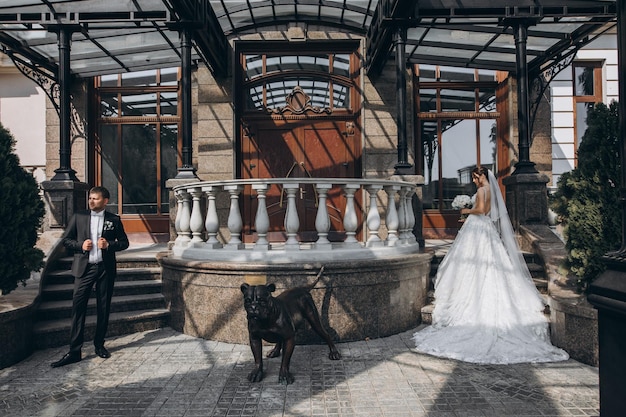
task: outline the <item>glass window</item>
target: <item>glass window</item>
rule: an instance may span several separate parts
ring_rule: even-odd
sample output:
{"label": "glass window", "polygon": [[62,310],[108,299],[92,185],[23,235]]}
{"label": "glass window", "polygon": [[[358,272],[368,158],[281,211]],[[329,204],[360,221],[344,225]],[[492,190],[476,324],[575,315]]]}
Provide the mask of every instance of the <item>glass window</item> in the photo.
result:
{"label": "glass window", "polygon": [[[602,70],[603,62],[597,61],[581,61],[574,62],[572,67],[573,73],[573,78],[575,122],[575,149],[578,149],[587,128],[587,116],[589,111],[593,108],[596,103],[602,102],[603,91],[602,90]],[[573,163],[576,164],[576,158]]]}
{"label": "glass window", "polygon": [[121,106],[122,116],[156,116],[157,94],[155,93],[144,93],[140,94],[134,94],[122,95],[121,99],[122,101]]}
{"label": "glass window", "polygon": [[161,203],[161,213],[169,213],[169,192],[165,185],[167,180],[175,177],[177,173],[177,162],[178,124],[170,124],[161,126],[160,147],[161,163],[160,167]]}
{"label": "glass window", "polygon": [[116,117],[119,115],[118,110],[118,93],[100,93],[100,113],[101,117]]}
{"label": "glass window", "polygon": [[[291,53],[274,55],[258,54],[243,54],[242,59],[245,66],[245,81],[253,81],[243,90],[247,92],[245,99],[247,110],[283,109],[288,105],[288,98],[297,86],[307,95],[310,100],[309,105],[314,108],[327,109],[349,109],[351,105],[350,100],[351,85],[347,84],[350,77],[351,54],[344,53],[330,54],[311,54],[295,55]],[[273,78],[267,81],[261,81],[265,76]],[[280,73],[281,78],[271,77]],[[308,75],[297,75],[304,72]]]}
{"label": "glass window", "polygon": [[160,98],[159,102],[160,106],[160,114],[163,115],[176,116],[178,113],[178,105],[177,107],[178,93],[176,92],[165,92],[160,94]]}
{"label": "glass window", "polygon": [[592,65],[587,66],[583,65],[576,65],[574,68],[574,74],[575,96],[591,96],[595,95],[594,86],[594,81],[595,67]]}
{"label": "glass window", "polygon": [[[417,114],[417,135],[420,141],[423,160],[420,164],[423,170],[425,180],[424,193],[424,209],[441,212],[452,209],[451,203],[455,196],[460,194],[473,195],[476,191],[471,179],[471,171],[479,165],[494,169],[497,159],[497,149],[496,144],[497,132],[496,91],[497,85],[494,72],[451,69],[421,65],[416,69],[419,73],[417,102],[419,106]],[[491,81],[474,81],[474,74],[485,74]],[[439,81],[435,82],[430,81],[422,82],[424,73],[429,80],[440,73]],[[454,84],[443,78],[454,77]],[[466,82],[460,82],[465,78]]]}
{"label": "glass window", "polygon": [[124,214],[157,214],[157,161],[155,125],[123,125],[122,130],[122,138],[121,163],[123,175],[122,187]]}
{"label": "glass window", "polygon": [[122,81],[122,86],[126,87],[133,86],[153,86],[157,85],[157,70],[147,70],[143,71],[124,73],[121,75]]}
{"label": "glass window", "polygon": [[178,104],[179,88],[179,68],[170,68],[114,76],[104,76],[95,80],[96,92],[100,105],[100,114],[98,118],[98,129],[99,153],[96,157],[100,171],[96,173],[99,182],[110,190],[111,196],[109,203],[110,209],[119,215],[143,215],[140,217],[127,216],[124,221],[136,221],[151,231],[157,230],[161,223],[148,224],[157,216],[169,213],[169,195],[165,183],[177,175],[180,121]]}
{"label": "glass window", "polygon": [[119,165],[118,161],[119,145],[118,125],[102,125],[100,131],[101,164],[102,175],[102,185],[110,191],[110,197],[107,209],[114,213],[118,214],[119,210],[118,204],[119,200],[118,191],[118,181]]}
{"label": "glass window", "polygon": [[348,78],[350,77],[350,54],[338,54],[334,56],[333,63],[333,73]]}

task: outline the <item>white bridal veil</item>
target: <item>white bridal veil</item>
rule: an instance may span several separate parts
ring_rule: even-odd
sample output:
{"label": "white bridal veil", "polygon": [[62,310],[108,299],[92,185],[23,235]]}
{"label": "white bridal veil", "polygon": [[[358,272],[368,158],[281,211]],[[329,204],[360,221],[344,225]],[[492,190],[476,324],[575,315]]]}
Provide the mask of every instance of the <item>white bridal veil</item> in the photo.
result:
{"label": "white bridal veil", "polygon": [[491,205],[489,215],[499,233],[504,246],[514,267],[518,270],[524,272],[524,276],[532,282],[532,278],[522,254],[518,246],[516,237],[496,178],[490,169],[488,171],[488,177],[491,194]]}

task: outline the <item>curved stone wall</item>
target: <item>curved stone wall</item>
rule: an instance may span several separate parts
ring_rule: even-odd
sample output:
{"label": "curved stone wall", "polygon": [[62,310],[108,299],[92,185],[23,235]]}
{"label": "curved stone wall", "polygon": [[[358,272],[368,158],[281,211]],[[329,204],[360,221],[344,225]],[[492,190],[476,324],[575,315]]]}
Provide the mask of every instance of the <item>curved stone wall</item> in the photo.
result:
{"label": "curved stone wall", "polygon": [[[321,279],[311,292],[319,311],[322,323],[334,339],[342,342],[389,336],[416,327],[420,321],[420,310],[425,305],[428,288],[431,254],[415,253],[381,259],[350,261],[300,262],[278,264],[196,261],[167,256],[161,257],[163,289],[171,314],[171,327],[186,334],[211,340],[244,344],[248,343],[247,323],[240,286],[251,277],[261,277],[277,286],[276,295],[286,289],[312,283],[321,267],[325,268]],[[301,344],[322,343],[321,339],[307,325],[299,333],[297,342]]]}

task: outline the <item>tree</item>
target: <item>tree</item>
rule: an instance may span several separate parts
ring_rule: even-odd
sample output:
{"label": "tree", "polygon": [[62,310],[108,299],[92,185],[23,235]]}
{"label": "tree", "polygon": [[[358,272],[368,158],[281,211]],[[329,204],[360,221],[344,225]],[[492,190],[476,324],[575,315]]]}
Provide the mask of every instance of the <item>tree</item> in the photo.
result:
{"label": "tree", "polygon": [[7,294],[17,288],[18,282],[26,286],[26,281],[30,276],[31,271],[36,271],[42,268],[44,253],[35,246],[37,239],[37,233],[45,212],[44,205],[40,197],[37,183],[33,176],[22,168],[19,163],[19,159],[14,152],[15,140],[9,131],[0,124],[0,200],[0,218],[2,222],[0,228],[0,294]]}
{"label": "tree", "polygon": [[578,283],[581,290],[586,290],[589,284],[606,269],[601,257],[608,252],[616,250],[621,246],[621,209],[619,198],[621,171],[621,161],[619,152],[620,142],[618,136],[618,106],[616,102],[612,102],[609,107],[601,103],[588,110],[587,118],[587,128],[578,150],[578,165],[576,169],[562,175],[559,180],[557,191],[551,198],[550,205],[563,224],[568,256],[567,261],[570,271],[579,278]]}

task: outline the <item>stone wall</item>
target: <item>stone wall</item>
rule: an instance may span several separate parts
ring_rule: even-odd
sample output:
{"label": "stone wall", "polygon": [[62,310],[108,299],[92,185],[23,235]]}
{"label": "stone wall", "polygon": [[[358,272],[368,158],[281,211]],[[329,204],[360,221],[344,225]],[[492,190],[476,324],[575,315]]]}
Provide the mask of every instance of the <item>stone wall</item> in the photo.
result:
{"label": "stone wall", "polygon": [[[432,254],[415,253],[385,259],[330,261],[325,263],[322,278],[311,292],[320,314],[322,323],[334,339],[341,342],[385,337],[415,328],[419,323],[421,308],[425,305],[429,284],[430,262]],[[238,262],[195,261],[165,256],[159,259],[162,269],[163,291],[170,313],[170,327],[186,334],[211,340],[242,344],[248,344],[247,322],[240,287],[248,276],[263,277],[264,282],[276,284],[276,296],[287,289],[312,284],[322,264],[314,261],[275,264]],[[298,343],[318,343],[322,340],[306,325],[297,338]]]}

